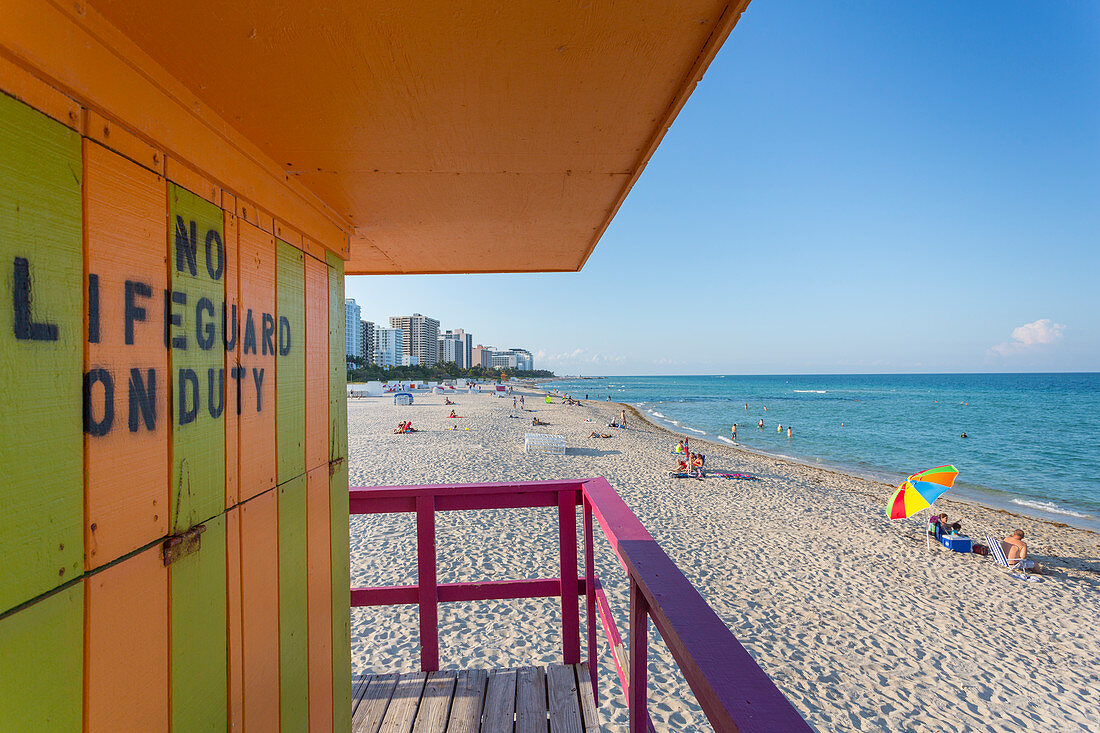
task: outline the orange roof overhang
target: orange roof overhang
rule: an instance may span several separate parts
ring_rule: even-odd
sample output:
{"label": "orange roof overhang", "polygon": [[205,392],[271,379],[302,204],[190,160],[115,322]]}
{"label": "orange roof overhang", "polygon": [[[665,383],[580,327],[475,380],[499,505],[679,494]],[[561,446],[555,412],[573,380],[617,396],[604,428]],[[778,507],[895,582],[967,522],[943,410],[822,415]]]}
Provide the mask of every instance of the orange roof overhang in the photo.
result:
{"label": "orange roof overhang", "polygon": [[246,139],[322,202],[352,235],[348,274],[471,272],[573,271],[581,268],[667,130],[745,8],[749,0],[635,0],[627,2],[536,1],[499,3],[260,0],[192,0],[182,3],[151,3],[146,0],[94,0],[95,10]]}

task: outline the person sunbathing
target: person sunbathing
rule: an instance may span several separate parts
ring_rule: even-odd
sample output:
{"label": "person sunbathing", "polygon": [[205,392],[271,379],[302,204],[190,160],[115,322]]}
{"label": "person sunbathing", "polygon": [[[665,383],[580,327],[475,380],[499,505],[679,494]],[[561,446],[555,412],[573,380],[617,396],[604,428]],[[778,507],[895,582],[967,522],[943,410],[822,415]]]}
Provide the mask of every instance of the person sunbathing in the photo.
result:
{"label": "person sunbathing", "polygon": [[597,433],[599,432],[594,431],[587,437],[592,438],[608,438],[613,437],[609,434]]}
{"label": "person sunbathing", "polygon": [[544,426],[550,424],[540,420],[536,417],[532,417],[532,426]]}
{"label": "person sunbathing", "polygon": [[1010,566],[1015,565],[1018,569],[1031,572],[1040,573],[1041,569],[1034,561],[1028,558],[1028,547],[1024,539],[1024,530],[1016,529],[1013,533],[1005,538],[1001,544]]}
{"label": "person sunbathing", "polygon": [[413,428],[411,421],[403,421],[399,424],[398,428],[393,431],[396,434],[404,434],[409,433],[418,432],[418,430]]}
{"label": "person sunbathing", "polygon": [[452,405],[456,404],[456,403],[448,398],[445,398],[445,405]]}
{"label": "person sunbathing", "polygon": [[453,409],[448,416],[448,418],[457,418],[459,417]]}

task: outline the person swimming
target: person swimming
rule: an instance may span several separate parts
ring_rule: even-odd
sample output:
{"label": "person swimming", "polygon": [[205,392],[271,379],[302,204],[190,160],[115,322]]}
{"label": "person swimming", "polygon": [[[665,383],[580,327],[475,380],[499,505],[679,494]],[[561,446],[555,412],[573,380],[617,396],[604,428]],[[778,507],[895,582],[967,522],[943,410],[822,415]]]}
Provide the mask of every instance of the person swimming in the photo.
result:
{"label": "person swimming", "polygon": [[760,419],[757,424],[759,429],[763,429],[764,427],[764,423],[762,419]]}
{"label": "person swimming", "polygon": [[965,432],[960,435],[961,438],[968,438],[968,436]]}

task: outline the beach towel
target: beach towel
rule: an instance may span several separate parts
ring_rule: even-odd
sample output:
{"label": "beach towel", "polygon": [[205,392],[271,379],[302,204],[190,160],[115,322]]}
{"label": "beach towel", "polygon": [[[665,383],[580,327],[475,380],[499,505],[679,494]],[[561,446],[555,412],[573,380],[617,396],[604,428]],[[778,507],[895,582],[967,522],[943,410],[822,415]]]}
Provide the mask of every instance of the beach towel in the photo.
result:
{"label": "beach towel", "polygon": [[727,479],[738,480],[761,480],[761,478],[755,475],[740,473],[712,473],[708,475],[716,476]]}

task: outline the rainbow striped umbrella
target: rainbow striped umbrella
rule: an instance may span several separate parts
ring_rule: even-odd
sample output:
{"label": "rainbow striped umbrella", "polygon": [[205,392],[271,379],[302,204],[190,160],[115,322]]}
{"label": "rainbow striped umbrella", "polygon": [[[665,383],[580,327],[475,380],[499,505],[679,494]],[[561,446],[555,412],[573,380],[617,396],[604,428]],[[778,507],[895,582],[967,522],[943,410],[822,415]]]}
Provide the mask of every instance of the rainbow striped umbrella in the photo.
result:
{"label": "rainbow striped umbrella", "polygon": [[954,466],[946,465],[913,474],[900,484],[891,501],[889,515],[891,519],[908,518],[920,511],[931,507],[932,503],[952,486],[958,473]]}
{"label": "rainbow striped umbrella", "polygon": [[954,466],[946,465],[913,474],[900,484],[890,503],[889,515],[891,519],[901,519],[910,517],[926,508],[930,508],[935,501],[952,486],[959,472]]}

